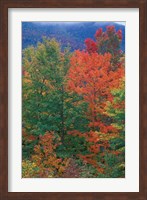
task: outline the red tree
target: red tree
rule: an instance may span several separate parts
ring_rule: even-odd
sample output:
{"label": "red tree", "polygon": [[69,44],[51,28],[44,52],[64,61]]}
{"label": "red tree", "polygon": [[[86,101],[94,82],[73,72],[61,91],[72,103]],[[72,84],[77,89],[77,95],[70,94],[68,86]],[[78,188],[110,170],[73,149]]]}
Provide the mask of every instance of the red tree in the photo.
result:
{"label": "red tree", "polygon": [[90,53],[82,51],[76,51],[72,57],[71,56],[70,68],[67,76],[68,80],[67,85],[68,83],[68,89],[75,92],[83,97],[85,101],[89,103],[89,109],[87,112],[87,116],[90,120],[89,127],[91,127],[91,131],[83,134],[77,131],[71,132],[69,133],[75,136],[84,137],[89,144],[88,150],[92,153],[89,155],[78,155],[86,162],[93,165],[99,171],[103,174],[103,170],[98,165],[96,161],[96,154],[100,151],[100,147],[109,148],[109,141],[105,140],[101,141],[96,131],[103,134],[115,136],[118,132],[117,128],[115,128],[112,124],[104,123],[103,119],[105,115],[107,104],[108,101],[112,103],[113,101],[113,95],[111,94],[111,90],[120,86],[120,81],[124,75],[124,69],[123,65],[119,62],[119,68],[113,70],[113,65],[111,62],[112,57],[110,53],[105,53],[103,56],[95,52],[94,53]]}
{"label": "red tree", "polygon": [[[109,53],[107,52],[111,53],[112,57],[112,60],[113,64],[117,65],[119,61],[120,56],[122,55],[122,51],[121,50],[120,45],[122,41],[122,31],[121,29],[117,31],[116,31],[114,26],[107,26],[105,31],[104,33],[102,28],[100,28],[96,31],[95,36],[96,41],[94,41],[90,39],[89,38],[85,40],[86,49],[89,53],[96,52],[100,54]],[[116,65],[115,68],[117,67]]]}
{"label": "red tree", "polygon": [[[104,55],[100,55],[96,53],[89,54],[88,52],[80,51],[76,51],[74,55],[72,56],[71,61],[71,66],[68,73],[68,89],[72,90],[80,95],[82,95],[85,100],[85,101],[89,103],[89,115],[91,123],[88,125],[92,127],[94,131],[97,126],[101,129],[103,129],[103,132],[107,132],[106,128],[101,122],[98,117],[99,114],[104,112],[104,107],[106,106],[106,102],[108,101],[112,101],[113,100],[113,96],[111,93],[112,88],[118,87],[119,85],[119,79],[123,76],[124,72],[124,68],[121,66],[116,70],[118,71],[112,71],[112,67],[113,67],[110,62],[111,60],[111,54],[109,53],[105,53]],[[107,129],[111,129],[110,125]]]}

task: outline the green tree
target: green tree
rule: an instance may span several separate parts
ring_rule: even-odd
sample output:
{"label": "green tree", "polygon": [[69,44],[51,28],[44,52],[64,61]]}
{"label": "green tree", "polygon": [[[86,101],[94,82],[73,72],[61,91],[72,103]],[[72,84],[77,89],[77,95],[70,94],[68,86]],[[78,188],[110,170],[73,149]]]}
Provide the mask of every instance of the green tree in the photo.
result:
{"label": "green tree", "polygon": [[[61,137],[62,144],[65,145],[65,136],[67,135],[67,131],[70,130],[78,129],[82,132],[82,129],[86,128],[87,120],[84,116],[87,105],[80,96],[72,92],[66,91],[66,75],[69,68],[69,64],[70,54],[69,49],[65,49],[62,53],[59,43],[52,39],[48,39],[44,38],[42,43],[38,43],[37,48],[31,47],[24,50],[23,55],[23,120],[23,125],[24,131],[29,135],[37,136],[42,135],[47,131],[53,131]],[[32,141],[26,145],[26,141],[24,136],[24,151],[27,155],[28,151],[32,150],[37,141],[36,142]],[[30,148],[27,147],[30,146]]]}

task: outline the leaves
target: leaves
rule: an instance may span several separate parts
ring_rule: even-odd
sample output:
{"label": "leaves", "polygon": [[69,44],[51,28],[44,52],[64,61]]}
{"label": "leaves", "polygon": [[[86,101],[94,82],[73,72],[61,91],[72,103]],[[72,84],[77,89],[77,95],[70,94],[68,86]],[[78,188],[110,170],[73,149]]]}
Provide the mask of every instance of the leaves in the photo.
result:
{"label": "leaves", "polygon": [[[23,155],[22,172],[24,177],[66,177],[66,173],[69,173],[73,167],[78,177],[124,177],[125,149],[125,83],[124,56],[120,51],[120,45],[122,38],[122,34],[121,30],[116,31],[114,26],[108,26],[105,32],[101,28],[96,31],[95,36],[95,41],[89,38],[85,39],[86,50],[77,50],[71,53],[68,48],[61,50],[60,45],[55,39],[51,39],[43,38],[43,42],[34,47],[26,48],[23,52],[23,135],[22,139],[23,147]],[[70,163],[74,163],[75,169]]]}

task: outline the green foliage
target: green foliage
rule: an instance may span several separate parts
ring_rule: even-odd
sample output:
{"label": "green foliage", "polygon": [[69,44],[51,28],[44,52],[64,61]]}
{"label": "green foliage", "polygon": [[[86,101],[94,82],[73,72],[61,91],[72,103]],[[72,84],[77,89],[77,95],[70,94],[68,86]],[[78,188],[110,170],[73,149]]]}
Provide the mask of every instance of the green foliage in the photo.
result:
{"label": "green foliage", "polygon": [[[28,134],[32,134],[36,136],[43,135],[47,131],[54,131],[59,134],[61,138],[63,143],[68,130],[72,130],[76,129],[84,132],[87,127],[88,121],[85,114],[88,105],[83,101],[82,97],[81,97],[74,93],[65,91],[66,81],[65,77],[69,67],[70,52],[66,48],[64,52],[61,52],[60,46],[54,39],[50,40],[44,38],[42,43],[38,43],[38,46],[35,48],[31,47],[24,50],[23,55],[23,68],[24,72],[23,85],[23,127]],[[33,153],[32,147],[35,145],[33,143],[29,144],[25,143],[23,149],[23,156],[26,157]]]}

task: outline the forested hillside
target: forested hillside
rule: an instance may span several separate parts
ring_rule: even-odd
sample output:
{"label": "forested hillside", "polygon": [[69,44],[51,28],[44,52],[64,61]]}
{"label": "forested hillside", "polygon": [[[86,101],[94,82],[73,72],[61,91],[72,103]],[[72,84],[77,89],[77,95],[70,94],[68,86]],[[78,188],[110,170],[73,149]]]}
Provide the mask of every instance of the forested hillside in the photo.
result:
{"label": "forested hillside", "polygon": [[37,22],[33,23],[29,22],[23,22],[22,25],[22,45],[23,49],[31,45],[36,46],[38,41],[42,41],[42,36],[44,36],[52,38],[56,38],[57,41],[61,43],[62,49],[68,45],[71,47],[71,51],[73,51],[77,49],[81,50],[85,48],[85,46],[83,42],[86,38],[90,38],[94,39],[94,35],[97,29],[102,27],[105,32],[108,25],[115,25],[116,31],[121,30],[122,30],[122,33],[123,37],[120,46],[123,51],[125,51],[125,26],[112,22],[92,22],[70,23],[41,23]]}

